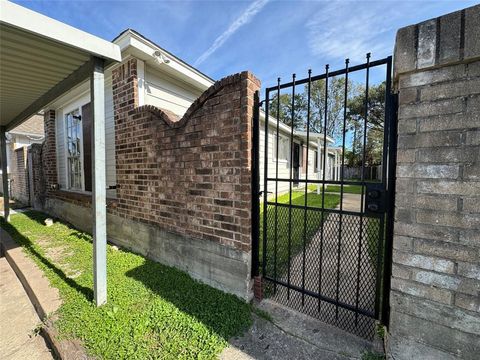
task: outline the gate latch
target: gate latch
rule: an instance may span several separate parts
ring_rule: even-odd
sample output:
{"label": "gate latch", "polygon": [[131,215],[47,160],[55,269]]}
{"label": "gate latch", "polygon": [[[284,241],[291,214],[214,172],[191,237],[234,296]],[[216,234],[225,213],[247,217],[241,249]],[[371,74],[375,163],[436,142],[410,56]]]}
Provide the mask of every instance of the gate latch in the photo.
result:
{"label": "gate latch", "polygon": [[385,211],[385,191],[383,188],[383,184],[379,183],[366,183],[365,204],[365,210],[364,208],[365,213],[381,213]]}

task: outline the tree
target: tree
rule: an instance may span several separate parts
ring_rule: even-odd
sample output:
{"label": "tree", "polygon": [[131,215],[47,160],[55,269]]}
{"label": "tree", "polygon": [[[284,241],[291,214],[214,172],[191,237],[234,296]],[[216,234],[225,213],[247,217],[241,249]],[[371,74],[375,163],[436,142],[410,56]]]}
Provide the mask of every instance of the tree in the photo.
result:
{"label": "tree", "polygon": [[[292,94],[280,94],[280,102],[278,105],[278,97],[276,93],[273,98],[269,103],[269,116],[275,118],[279,117],[279,121],[289,126],[293,125],[292,124],[291,120],[292,114]],[[295,94],[294,111],[294,130],[304,130],[306,127],[306,116],[307,106],[305,100],[304,94]]]}
{"label": "tree", "polygon": [[[325,117],[325,105],[327,106],[327,135],[333,138],[340,136],[343,128],[343,117],[345,86],[345,78],[334,77],[329,80],[327,102],[325,103],[325,80],[319,80],[311,83],[310,107],[310,131],[320,133],[324,133]],[[292,94],[281,94],[279,107],[278,109],[277,97],[276,93],[270,102],[269,111],[270,116],[276,118],[279,111],[279,121],[291,126],[291,121],[292,99]],[[295,94],[295,105],[294,103],[295,117],[294,122],[295,130],[307,130],[308,100],[308,88],[306,84],[300,93]],[[349,81],[348,92],[350,95],[356,91],[355,85]],[[300,87],[297,87],[298,92]]]}
{"label": "tree", "polygon": [[[365,89],[358,90],[357,94],[348,101],[348,120],[350,128],[355,129],[356,133],[354,137],[352,146],[354,154],[358,155],[357,157],[353,156],[355,163],[359,165],[363,162],[363,138],[366,137],[365,152],[365,165],[373,165],[380,164],[382,160],[383,150],[384,123],[385,121],[385,82],[369,87],[368,101],[366,105],[366,94]],[[364,134],[365,128],[366,123],[366,135]],[[364,112],[367,107],[367,114]]]}
{"label": "tree", "polygon": [[[325,88],[326,82],[323,80],[313,82],[311,88],[311,100],[312,128],[316,131],[322,133],[324,132],[325,118],[325,106],[327,106],[326,134],[334,139],[342,135],[343,123],[343,115],[345,91],[345,78],[334,77],[334,78],[329,79],[328,91],[326,95]],[[349,95],[354,89],[354,85],[350,81],[347,88]],[[325,97],[327,94],[327,101],[325,101]]]}

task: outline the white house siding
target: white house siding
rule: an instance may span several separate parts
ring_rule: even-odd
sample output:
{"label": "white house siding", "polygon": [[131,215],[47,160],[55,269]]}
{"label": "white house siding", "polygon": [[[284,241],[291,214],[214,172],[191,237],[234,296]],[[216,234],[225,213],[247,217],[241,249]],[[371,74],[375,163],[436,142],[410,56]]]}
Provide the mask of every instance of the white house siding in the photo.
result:
{"label": "white house siding", "polygon": [[[268,132],[268,163],[267,174],[269,178],[276,178],[276,160],[274,157],[275,150],[276,132],[275,126],[271,125]],[[260,189],[264,191],[264,180],[265,134],[265,124],[262,120],[260,123],[260,174]],[[314,161],[315,157],[316,146],[311,142],[309,146],[308,157],[308,179],[313,180],[317,179],[318,175],[315,171]],[[278,178],[290,179],[290,160],[278,160]],[[278,194],[289,191],[289,182],[284,182],[278,181]],[[300,179],[305,179],[306,175],[303,168],[303,158],[304,154],[301,146],[300,151]],[[275,193],[275,181],[269,181],[267,185],[267,191]],[[290,142],[290,133],[281,131],[279,136],[285,138]],[[302,140],[294,137],[294,142],[301,144]],[[290,154],[290,149],[288,151]]]}
{"label": "white house siding", "polygon": [[200,96],[202,92],[198,90],[192,89],[192,86],[178,80],[147,65],[145,69],[145,103],[149,105],[153,105],[157,107],[171,111],[179,116],[183,115],[192,103]]}

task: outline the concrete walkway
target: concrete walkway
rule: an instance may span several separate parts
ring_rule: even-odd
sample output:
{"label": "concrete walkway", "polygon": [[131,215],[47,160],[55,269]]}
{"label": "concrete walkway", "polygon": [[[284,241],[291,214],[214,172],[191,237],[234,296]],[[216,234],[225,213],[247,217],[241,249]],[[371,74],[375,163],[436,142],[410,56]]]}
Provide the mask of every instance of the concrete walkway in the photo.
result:
{"label": "concrete walkway", "polygon": [[42,336],[38,335],[34,335],[34,331],[40,321],[23,287],[8,263],[4,256],[0,260],[0,352],[2,360],[51,360],[53,358]]}
{"label": "concrete walkway", "polygon": [[308,360],[314,359],[319,360],[337,360],[360,359],[364,352],[373,350],[372,344],[367,341],[310,317],[289,309],[269,300],[263,300],[257,307],[271,315],[272,321],[254,315],[254,325],[242,336],[232,339],[228,348],[223,351],[220,357],[221,360],[270,360],[285,359]]}
{"label": "concrete walkway", "polygon": [[[320,294],[331,299],[337,299],[341,302],[355,307],[358,303],[359,308],[373,313],[375,308],[375,296],[376,270],[369,256],[368,239],[367,230],[372,231],[369,218],[363,217],[362,236],[360,245],[360,216],[343,214],[341,222],[342,230],[340,234],[340,215],[331,213],[324,220],[323,234],[318,230],[305,249],[305,267],[304,265],[304,255],[302,251],[291,259],[290,273],[290,284],[302,288],[304,275],[305,279],[305,289],[318,293],[321,286]],[[270,299],[321,320],[364,337],[371,338],[374,334],[375,321],[370,317],[358,315],[350,311],[325,302],[318,303],[316,298],[308,296],[302,298],[301,294],[295,291],[288,292],[284,287],[278,285],[276,293],[271,295]],[[360,212],[361,195],[345,193],[343,201],[343,211]],[[284,282],[288,282],[287,270],[278,277]]]}

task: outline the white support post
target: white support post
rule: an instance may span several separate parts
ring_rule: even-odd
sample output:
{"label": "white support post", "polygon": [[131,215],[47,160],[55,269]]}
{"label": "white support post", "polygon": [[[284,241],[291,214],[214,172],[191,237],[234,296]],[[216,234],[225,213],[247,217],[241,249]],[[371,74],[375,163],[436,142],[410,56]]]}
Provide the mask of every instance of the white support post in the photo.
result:
{"label": "white support post", "polygon": [[106,157],[105,148],[105,116],[104,83],[104,60],[96,57],[92,57],[91,91],[92,115],[92,182],[93,228],[94,290],[94,300],[96,305],[100,306],[106,303],[107,299],[106,253],[106,168],[105,161]]}
{"label": "white support post", "polygon": [[[317,180],[320,180],[321,162],[321,154],[322,154],[321,150],[321,146],[320,137],[317,137]],[[321,194],[320,193],[320,185],[318,182],[317,187],[317,195]]]}
{"label": "white support post", "polygon": [[1,157],[2,179],[3,185],[4,215],[5,221],[9,222],[10,218],[9,194],[8,185],[7,159],[5,128],[3,125],[0,129],[0,148],[1,146],[0,153]]}

